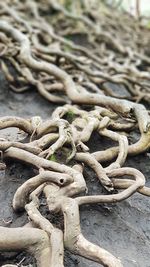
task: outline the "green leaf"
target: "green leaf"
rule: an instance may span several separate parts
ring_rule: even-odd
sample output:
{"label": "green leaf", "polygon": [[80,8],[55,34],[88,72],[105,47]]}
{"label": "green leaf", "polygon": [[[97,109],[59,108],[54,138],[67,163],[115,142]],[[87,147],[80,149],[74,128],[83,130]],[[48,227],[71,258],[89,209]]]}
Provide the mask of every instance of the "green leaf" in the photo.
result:
{"label": "green leaf", "polygon": [[66,0],[65,3],[65,7],[68,11],[72,11],[72,0]]}
{"label": "green leaf", "polygon": [[49,160],[52,161],[57,162],[56,155],[54,154],[50,156]]}
{"label": "green leaf", "polygon": [[64,45],[64,51],[66,52],[70,52],[71,50],[71,49],[68,45]]}
{"label": "green leaf", "polygon": [[150,22],[149,20],[146,26],[148,26],[146,27],[150,29]]}
{"label": "green leaf", "polygon": [[71,123],[75,118],[75,116],[74,112],[70,110],[70,111],[67,112],[66,117],[66,119],[69,120],[67,121]]}

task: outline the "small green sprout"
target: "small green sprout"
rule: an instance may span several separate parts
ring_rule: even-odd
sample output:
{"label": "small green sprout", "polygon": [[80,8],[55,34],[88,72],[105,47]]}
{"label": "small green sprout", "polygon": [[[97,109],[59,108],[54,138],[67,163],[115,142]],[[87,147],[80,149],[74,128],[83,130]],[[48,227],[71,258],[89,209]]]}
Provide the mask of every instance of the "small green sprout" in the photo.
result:
{"label": "small green sprout", "polygon": [[51,161],[57,162],[57,159],[55,154],[52,154],[49,159]]}
{"label": "small green sprout", "polygon": [[70,123],[75,119],[75,115],[73,111],[69,110],[66,114],[66,118],[69,123]]}

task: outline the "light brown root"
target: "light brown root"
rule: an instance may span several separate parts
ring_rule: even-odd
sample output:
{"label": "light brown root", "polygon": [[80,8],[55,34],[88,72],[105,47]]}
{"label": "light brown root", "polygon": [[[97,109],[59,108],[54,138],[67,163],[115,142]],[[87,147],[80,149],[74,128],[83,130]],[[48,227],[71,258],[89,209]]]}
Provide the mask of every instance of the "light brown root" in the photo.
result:
{"label": "light brown root", "polygon": [[108,267],[121,267],[122,265],[120,261],[106,250],[99,247],[86,240],[83,236],[81,232],[80,225],[79,212],[79,208],[77,203],[76,200],[75,200],[68,198],[64,198],[63,203],[61,207],[64,215],[65,226],[64,233],[64,239],[65,247],[70,250],[74,253],[85,257],[91,260],[95,261]]}
{"label": "light brown root", "polygon": [[63,261],[64,259],[64,252],[63,239],[63,235],[62,231],[52,226],[52,224],[45,218],[41,215],[36,206],[34,202],[35,201],[30,202],[32,203],[26,204],[25,208],[30,219],[31,219],[35,226],[45,231],[48,235],[50,239],[49,243],[50,248],[51,256],[49,260],[49,266],[64,267]]}
{"label": "light brown root", "polygon": [[111,190],[110,191],[114,188],[113,187],[111,180],[107,177],[106,173],[100,163],[98,163],[98,162],[93,156],[88,153],[77,153],[75,157],[76,160],[82,162],[86,163],[86,164],[94,170],[103,186],[107,188],[107,190]]}
{"label": "light brown root", "polygon": [[[52,0],[38,1],[33,0],[15,1],[8,0],[0,4],[0,45],[1,69],[11,89],[17,93],[23,93],[27,90],[36,89],[38,93],[50,102],[59,103],[68,103],[64,106],[58,107],[45,122],[39,115],[28,119],[12,116],[0,117],[0,130],[11,127],[15,127],[22,130],[26,133],[26,139],[12,141],[0,138],[0,172],[7,168],[4,160],[20,161],[36,169],[36,175],[28,180],[17,189],[13,199],[13,207],[15,211],[25,209],[29,219],[29,227],[13,228],[0,227],[0,251],[27,251],[35,257],[38,267],[64,267],[64,247],[74,253],[94,261],[106,267],[122,267],[121,261],[104,249],[86,240],[80,230],[79,206],[83,204],[104,203],[115,203],[125,200],[136,192],[150,197],[150,189],[145,186],[145,176],[136,169],[124,167],[128,155],[137,155],[146,151],[150,148],[150,116],[144,105],[134,102],[145,101],[150,104],[150,79],[149,70],[150,60],[148,55],[149,47],[149,31],[141,22],[135,20],[126,14],[119,15],[114,9],[96,1],[74,1],[70,3],[63,1],[64,5]],[[109,191],[116,189],[122,190],[105,195],[86,195],[88,190],[84,176],[85,165],[89,166],[96,174],[102,186]],[[58,229],[46,218],[40,212],[40,202],[39,197],[43,192],[50,212],[61,212],[64,217],[64,231]],[[67,38],[74,38],[79,35],[84,38],[85,46],[79,45]],[[141,136],[134,144],[131,139],[130,131],[137,132]],[[109,148],[101,151],[101,146],[106,137],[110,140]],[[93,140],[98,139],[97,151],[93,152]],[[116,147],[111,146],[111,142],[118,142]],[[110,162],[105,169],[101,164]],[[131,176],[133,180],[129,179],[123,176]],[[47,17],[47,9],[51,17]],[[121,89],[125,92],[120,94]]]}
{"label": "light brown root", "polygon": [[123,200],[126,199],[134,193],[140,188],[142,188],[145,184],[145,178],[143,174],[139,171],[133,168],[123,167],[125,168],[122,168],[110,171],[109,177],[116,177],[126,175],[126,174],[129,175],[133,176],[135,180],[136,181],[132,184],[126,189],[119,193],[110,195],[93,196],[77,197],[76,200],[78,201],[79,205],[83,204],[98,203],[115,203]]}
{"label": "light brown root", "polygon": [[[129,179],[122,179],[124,180],[120,179],[116,179],[114,178],[112,179],[114,187],[114,188],[119,189],[125,189],[129,187],[134,184],[134,181]],[[150,195],[150,188],[145,186],[142,187],[138,189],[137,188],[137,192],[138,192],[144,195],[149,197]]]}
{"label": "light brown root", "polygon": [[44,231],[32,228],[22,228],[24,227],[18,228],[12,228],[0,227],[0,250],[3,251],[19,251],[26,250],[36,258],[37,264],[38,267],[50,267],[50,258],[51,254],[50,253],[49,242],[49,238],[47,234]]}
{"label": "light brown root", "polygon": [[66,174],[53,172],[51,171],[42,171],[40,174],[26,181],[23,185],[18,188],[14,196],[13,201],[13,207],[15,211],[16,211],[20,210],[24,208],[25,204],[28,200],[29,194],[34,190],[40,185],[47,182],[52,182],[58,184],[59,186],[63,186],[73,181],[72,177]]}

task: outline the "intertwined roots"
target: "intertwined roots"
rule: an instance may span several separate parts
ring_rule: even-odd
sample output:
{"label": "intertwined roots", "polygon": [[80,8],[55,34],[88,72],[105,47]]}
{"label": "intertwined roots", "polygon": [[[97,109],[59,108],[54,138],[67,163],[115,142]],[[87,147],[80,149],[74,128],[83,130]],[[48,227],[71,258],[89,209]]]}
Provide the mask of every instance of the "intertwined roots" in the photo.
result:
{"label": "intertwined roots", "polygon": [[[70,12],[55,1],[10,1],[0,2],[1,19],[0,24],[0,45],[1,67],[12,89],[16,92],[22,92],[35,87],[40,94],[50,101],[65,104],[54,111],[50,119],[43,121],[41,117],[36,116],[29,119],[10,116],[0,117],[0,129],[11,127],[16,127],[26,132],[26,138],[21,141],[10,141],[0,138],[0,149],[2,157],[0,169],[6,168],[5,159],[19,160],[24,163],[32,165],[35,171],[35,176],[29,179],[17,189],[13,199],[13,209],[17,212],[25,209],[30,222],[22,228],[12,228],[0,227],[0,251],[11,251],[26,250],[35,257],[39,267],[63,267],[64,247],[74,253],[92,260],[108,267],[122,267],[120,260],[104,249],[93,244],[86,240],[82,234],[80,227],[79,209],[80,205],[95,203],[115,203],[123,200],[138,192],[150,197],[150,189],[145,186],[145,178],[141,172],[133,168],[123,167],[128,155],[137,155],[149,149],[150,143],[150,118],[148,112],[143,105],[128,101],[130,99],[139,101],[143,99],[149,102],[149,83],[150,77],[148,72],[150,60],[146,54],[148,47],[148,37],[144,35],[141,47],[137,37],[145,33],[149,34],[146,28],[126,14],[119,19],[118,14],[114,11],[113,16],[106,6],[91,7],[82,0],[82,7],[79,3],[74,6],[74,14]],[[89,166],[95,173],[101,184],[109,193],[105,195],[87,195],[88,191],[83,174],[84,165]],[[50,212],[63,214],[64,220],[64,229],[59,229],[53,226],[48,219],[44,218],[39,211],[40,203],[39,197],[43,192]],[[87,144],[95,130],[101,137],[106,137],[118,143],[118,146],[111,147],[103,151],[97,151],[92,154]],[[85,36],[86,48],[76,44],[64,37],[78,33]],[[128,94],[121,97],[109,88],[109,82],[121,85],[128,90]],[[128,135],[131,130],[140,132],[140,139],[134,144],[128,144]],[[101,166],[103,162],[107,163],[107,167]],[[78,7],[78,14],[75,12]],[[101,9],[101,16],[98,15]],[[124,175],[129,177],[124,179]]]}

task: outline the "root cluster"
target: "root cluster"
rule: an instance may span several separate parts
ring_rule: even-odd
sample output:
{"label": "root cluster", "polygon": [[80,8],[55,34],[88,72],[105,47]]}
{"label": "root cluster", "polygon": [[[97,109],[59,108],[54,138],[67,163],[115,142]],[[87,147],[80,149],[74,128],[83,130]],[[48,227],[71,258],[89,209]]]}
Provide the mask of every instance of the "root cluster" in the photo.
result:
{"label": "root cluster", "polygon": [[[9,159],[22,162],[33,167],[36,176],[30,178],[16,190],[12,203],[15,213],[25,209],[29,219],[29,223],[23,227],[17,228],[0,227],[0,251],[27,251],[34,256],[39,267],[64,267],[64,248],[107,267],[119,267],[123,266],[119,259],[101,247],[97,246],[85,239],[81,232],[79,210],[80,205],[98,203],[115,203],[123,200],[138,192],[146,196],[150,196],[150,189],[145,186],[145,176],[135,168],[124,167],[128,155],[137,155],[148,150],[150,145],[150,118],[148,110],[141,104],[137,103],[141,100],[149,102],[150,86],[149,66],[150,60],[148,55],[149,33],[146,27],[142,25],[142,21],[137,21],[127,14],[120,18],[116,11],[112,14],[107,6],[101,4],[94,6],[87,5],[86,1],[77,2],[73,7],[67,4],[63,6],[58,2],[53,0],[29,1],[10,1],[0,2],[0,12],[1,16],[0,25],[0,47],[1,67],[9,83],[10,88],[17,93],[22,93],[27,90],[37,89],[40,94],[51,102],[66,104],[56,108],[51,117],[45,120],[38,116],[26,119],[12,116],[5,116],[0,118],[0,129],[15,127],[25,132],[25,139],[13,141],[0,138],[0,149],[2,157],[0,169],[6,168],[5,162]],[[86,165],[90,167],[95,173],[106,193],[105,195],[88,195],[88,190],[83,172]],[[39,212],[41,194],[45,198],[49,211],[63,215],[64,221],[64,229],[59,229]],[[102,151],[93,152],[89,146],[89,142],[95,131],[102,139],[106,137],[117,143],[117,146],[112,146]],[[84,36],[85,47],[67,39],[76,36]],[[139,140],[133,143],[128,139],[130,132],[139,131]],[[122,90],[126,91],[126,95],[115,93],[111,88],[112,84],[122,86]],[[144,36],[142,46],[139,41],[140,35]],[[133,102],[129,100],[137,100]]]}

